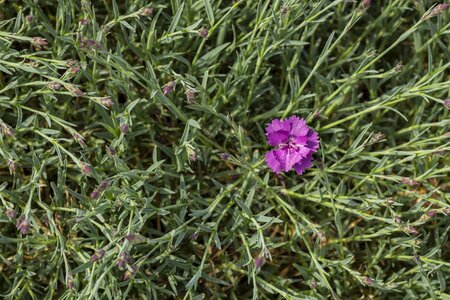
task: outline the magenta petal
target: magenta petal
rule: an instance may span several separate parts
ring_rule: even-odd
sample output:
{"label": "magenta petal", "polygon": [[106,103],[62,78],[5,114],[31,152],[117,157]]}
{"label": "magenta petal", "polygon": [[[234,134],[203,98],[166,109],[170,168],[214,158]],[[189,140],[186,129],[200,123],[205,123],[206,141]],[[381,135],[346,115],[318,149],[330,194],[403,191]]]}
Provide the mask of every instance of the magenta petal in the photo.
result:
{"label": "magenta petal", "polygon": [[294,166],[295,171],[300,175],[302,175],[306,169],[311,167],[312,165],[312,154],[309,154],[309,155],[296,164]]}
{"label": "magenta petal", "polygon": [[290,136],[293,137],[305,136],[308,132],[308,128],[306,124],[305,120],[302,119],[296,116],[291,116],[287,121],[289,122],[290,126]]}
{"label": "magenta petal", "polygon": [[310,148],[314,153],[319,147],[319,140],[318,133],[313,130],[309,128],[309,130],[307,136],[308,139],[306,144],[308,148]]}
{"label": "magenta petal", "polygon": [[265,155],[266,164],[276,173],[278,174],[283,170],[283,166],[276,156],[275,153],[276,150],[274,150],[267,152]]}
{"label": "magenta petal", "polygon": [[287,121],[283,121],[276,119],[275,119],[267,126],[266,131],[266,133],[269,145],[274,146],[276,146],[282,143],[286,143],[287,142],[289,137],[290,125]]}
{"label": "magenta petal", "polygon": [[283,168],[284,171],[287,172],[291,170],[295,164],[299,162],[303,157],[300,150],[289,147],[283,147],[283,148],[275,150],[274,151],[274,155],[281,164]]}
{"label": "magenta petal", "polygon": [[278,132],[267,133],[267,137],[268,143],[270,146],[277,146],[287,141],[289,137],[289,135],[288,131],[276,131]]}
{"label": "magenta petal", "polygon": [[308,137],[306,136],[296,136],[294,140],[297,145],[306,145],[308,140]]}

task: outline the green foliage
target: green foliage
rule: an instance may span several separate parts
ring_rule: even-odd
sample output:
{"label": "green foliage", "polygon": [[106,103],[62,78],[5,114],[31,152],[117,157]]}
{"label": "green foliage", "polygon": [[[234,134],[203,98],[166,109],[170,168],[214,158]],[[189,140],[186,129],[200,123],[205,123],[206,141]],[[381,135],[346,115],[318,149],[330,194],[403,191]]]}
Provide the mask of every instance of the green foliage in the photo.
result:
{"label": "green foliage", "polygon": [[[449,98],[449,12],[434,9],[432,1],[372,1],[371,7],[350,1],[258,1],[178,0],[149,2],[141,0],[117,1],[27,0],[0,2],[0,202],[0,296],[6,299],[378,299],[450,299],[450,245],[448,241],[450,205],[449,164],[449,112],[443,99]],[[273,118],[283,118],[294,114],[304,118],[320,134],[321,144],[314,166],[301,177],[292,172],[278,176],[265,167],[264,154],[267,150],[264,128]]]}

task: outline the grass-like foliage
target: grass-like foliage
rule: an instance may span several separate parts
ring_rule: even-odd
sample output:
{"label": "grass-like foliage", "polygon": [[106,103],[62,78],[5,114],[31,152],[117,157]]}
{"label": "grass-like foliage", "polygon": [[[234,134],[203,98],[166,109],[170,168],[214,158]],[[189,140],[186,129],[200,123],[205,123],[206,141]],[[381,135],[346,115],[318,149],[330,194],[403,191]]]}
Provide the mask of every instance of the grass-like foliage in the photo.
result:
{"label": "grass-like foliage", "polygon": [[[9,299],[450,299],[450,251],[449,118],[450,14],[446,6],[432,1],[393,0],[389,1],[223,0],[128,0],[59,0],[0,0],[0,298]],[[277,175],[266,166],[264,155],[270,148],[266,141],[265,126],[274,119],[284,119],[293,115],[304,118],[320,137],[320,148],[314,156],[314,165],[302,175],[291,172]]]}

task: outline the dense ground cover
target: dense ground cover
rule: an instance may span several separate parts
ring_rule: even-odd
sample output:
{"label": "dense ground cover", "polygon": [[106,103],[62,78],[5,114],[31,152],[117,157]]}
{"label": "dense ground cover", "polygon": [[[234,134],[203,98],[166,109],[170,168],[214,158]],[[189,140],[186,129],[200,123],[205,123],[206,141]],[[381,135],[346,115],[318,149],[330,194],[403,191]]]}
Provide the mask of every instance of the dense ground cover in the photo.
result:
{"label": "dense ground cover", "polygon": [[[6,299],[353,299],[450,299],[450,245],[448,241],[450,205],[449,164],[449,114],[450,16],[445,6],[431,1],[262,1],[181,0],[163,1],[0,1],[0,176],[0,295]],[[265,126],[275,118],[285,118],[296,114],[319,133],[321,142],[313,166],[302,175],[292,172],[276,175],[265,165],[264,155],[270,148],[266,143]]]}

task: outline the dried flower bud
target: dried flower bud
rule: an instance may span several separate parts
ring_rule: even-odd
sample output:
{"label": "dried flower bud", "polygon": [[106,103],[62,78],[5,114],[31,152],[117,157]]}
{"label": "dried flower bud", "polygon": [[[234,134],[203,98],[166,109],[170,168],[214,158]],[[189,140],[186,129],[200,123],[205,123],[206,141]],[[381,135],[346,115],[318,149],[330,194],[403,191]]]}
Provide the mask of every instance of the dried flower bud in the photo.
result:
{"label": "dried flower bud", "polygon": [[85,50],[95,50],[100,48],[100,46],[95,40],[91,39],[87,39],[83,37],[81,37],[80,40],[80,47]]}
{"label": "dried flower bud", "polygon": [[188,158],[190,162],[194,162],[196,161],[198,156],[195,151],[195,150],[188,147],[186,151],[187,151]]}
{"label": "dried flower bud", "polygon": [[28,219],[26,219],[24,215],[21,215],[17,220],[16,224],[16,228],[24,235],[29,233],[30,225],[30,223]]}
{"label": "dried flower bud", "polygon": [[120,132],[124,134],[127,134],[129,132],[129,128],[128,124],[124,123],[120,125]]}
{"label": "dried flower bud", "polygon": [[450,4],[443,3],[435,6],[431,11],[431,12],[426,13],[422,18],[422,20],[426,20],[430,18],[434,17],[445,12],[447,9],[449,5]]}
{"label": "dried flower bud", "polygon": [[80,20],[80,25],[85,26],[89,24],[89,20],[85,19],[81,19],[83,20]]}
{"label": "dried flower bud", "polygon": [[67,288],[69,289],[73,289],[73,278],[71,274],[69,274],[67,280]]}
{"label": "dried flower bud", "polygon": [[105,252],[103,249],[99,249],[98,251],[91,256],[91,261],[94,262],[101,260],[104,256]]}
{"label": "dried flower bud", "polygon": [[71,86],[67,88],[69,89],[68,90],[74,95],[78,97],[84,96],[85,94],[81,89],[76,87]]}
{"label": "dried flower bud", "polygon": [[195,241],[195,239],[196,241],[199,235],[199,233],[198,232],[194,232],[191,236],[191,240]]}
{"label": "dried flower bud", "polygon": [[31,23],[33,19],[33,15],[31,14],[30,14],[26,16],[26,21],[29,23]]}
{"label": "dried flower bud", "polygon": [[198,31],[198,35],[203,38],[206,39],[208,38],[209,34],[209,33],[208,29],[204,28],[202,28]]}
{"label": "dried flower bud", "polygon": [[326,236],[323,232],[319,231],[318,230],[317,235],[319,238],[319,242],[320,246],[322,246],[326,245],[327,241],[327,237]]}
{"label": "dried flower bud", "polygon": [[371,137],[370,144],[378,143],[378,142],[382,141],[385,137],[385,135],[383,133],[379,132],[377,133],[376,133]]}
{"label": "dried flower bud", "polygon": [[123,280],[125,281],[130,279],[137,271],[137,267],[135,266],[130,266],[126,272],[124,273]]}
{"label": "dried flower bud", "polygon": [[404,176],[401,180],[401,182],[407,185],[412,186],[417,186],[418,184],[418,182],[416,180],[405,177]]}
{"label": "dried flower bud", "polygon": [[282,15],[286,15],[288,12],[289,11],[287,6],[285,5],[283,5],[280,9],[280,14]]}
{"label": "dried flower bud", "polygon": [[153,16],[154,10],[151,8],[147,7],[140,9],[140,14],[143,16],[149,17],[149,18]]}
{"label": "dried flower bud", "polygon": [[257,269],[261,268],[265,263],[265,261],[264,257],[259,256],[254,259],[254,264]]}
{"label": "dried flower bud", "polygon": [[114,156],[116,154],[116,150],[112,147],[107,146],[106,149],[107,154],[110,156]]}
{"label": "dried flower bud", "polygon": [[364,10],[368,9],[371,5],[371,0],[362,0],[360,3],[359,8],[360,10]]}
{"label": "dried flower bud", "polygon": [[413,226],[409,225],[406,228],[407,233],[411,234],[412,235],[417,235],[419,233]]}
{"label": "dried flower bud", "polygon": [[48,44],[45,38],[39,37],[33,37],[31,43],[34,46],[39,49]]}
{"label": "dried flower bud", "polygon": [[108,180],[104,180],[99,184],[98,188],[100,191],[104,191],[105,190],[109,187],[110,183]]}
{"label": "dried flower bud", "polygon": [[232,156],[228,153],[220,153],[219,155],[220,159],[225,160],[227,160]]}
{"label": "dried flower bud", "polygon": [[54,90],[58,90],[62,87],[61,86],[59,83],[55,82],[50,82],[47,86],[52,89]]}
{"label": "dried flower bud", "polygon": [[395,72],[399,73],[400,72],[404,69],[404,65],[400,62],[396,64],[395,69],[394,67]]}
{"label": "dried flower bud", "polygon": [[85,174],[87,175],[91,175],[92,174],[92,170],[90,166],[89,165],[85,163],[81,163],[80,166],[81,171]]}
{"label": "dried flower bud", "polygon": [[175,89],[175,82],[173,81],[169,81],[163,88],[163,94],[166,95],[173,92]]}
{"label": "dried flower bud", "polygon": [[6,210],[6,214],[9,219],[11,219],[15,218],[16,214],[16,211],[12,209],[9,208]]}
{"label": "dried flower bud", "polygon": [[129,234],[125,236],[125,239],[129,241],[131,241],[135,239],[137,237],[133,234]]}
{"label": "dried flower bud", "polygon": [[14,135],[14,129],[12,127],[5,123],[1,123],[1,129],[4,134],[5,135],[9,137],[13,137]]}
{"label": "dried flower bud", "polygon": [[76,66],[72,67],[69,69],[69,71],[71,75],[75,75],[80,71],[80,67]]}
{"label": "dried flower bud", "polygon": [[128,252],[122,252],[119,256],[118,260],[117,261],[117,265],[120,270],[123,270],[125,267],[127,263],[131,261],[131,258]]}
{"label": "dried flower bud", "polygon": [[100,100],[100,103],[107,108],[110,109],[113,105],[114,104],[110,97],[105,97]]}
{"label": "dried flower bud", "polygon": [[75,132],[73,133],[72,134],[73,139],[81,145],[85,145],[85,142],[83,137],[79,134]]}
{"label": "dried flower bud", "polygon": [[450,208],[443,208],[442,211],[442,213],[446,216],[450,214]]}
{"label": "dried flower bud", "polygon": [[435,216],[437,212],[436,210],[431,210],[427,212],[421,216],[420,221],[425,222],[434,217],[435,217]]}
{"label": "dried flower bud", "polygon": [[369,277],[365,276],[362,279],[363,284],[367,286],[372,286],[374,282],[374,280]]}
{"label": "dried flower bud", "polygon": [[16,166],[14,162],[15,161],[9,160],[8,159],[7,163],[10,173],[10,175],[13,175],[14,174],[16,170]]}
{"label": "dried flower bud", "polygon": [[395,216],[394,219],[395,222],[399,224],[401,223],[401,217],[399,216]]}
{"label": "dried flower bud", "polygon": [[316,283],[315,279],[311,279],[309,282],[309,285],[311,289],[316,290],[318,286],[317,281]]}
{"label": "dried flower bud", "polygon": [[319,109],[315,111],[313,115],[313,119],[316,119],[320,117],[321,113],[321,112]]}
{"label": "dried flower bud", "polygon": [[446,99],[443,101],[443,105],[448,109],[450,109],[450,99]]}
{"label": "dried flower bud", "polygon": [[188,89],[185,94],[186,94],[187,101],[190,102],[194,102],[196,98],[196,94],[195,90],[191,89]]}
{"label": "dried flower bud", "polygon": [[385,199],[385,203],[390,206],[393,206],[391,205],[395,204],[395,202],[392,197],[389,197]]}
{"label": "dried flower bud", "polygon": [[90,198],[95,200],[99,198],[100,194],[100,191],[99,191],[96,189],[92,191],[90,195]]}

